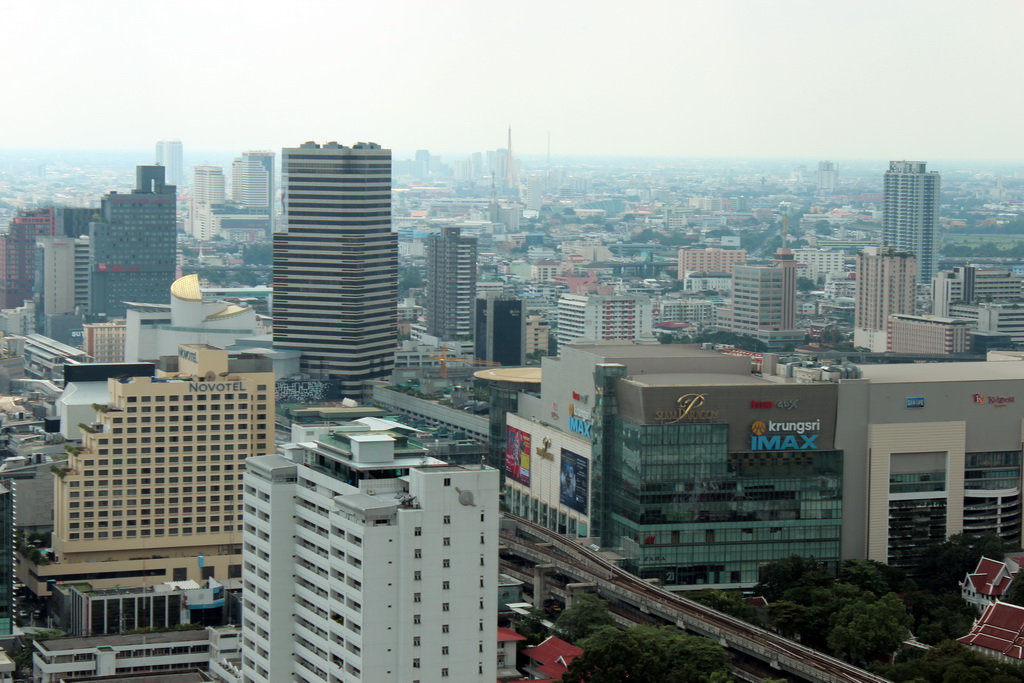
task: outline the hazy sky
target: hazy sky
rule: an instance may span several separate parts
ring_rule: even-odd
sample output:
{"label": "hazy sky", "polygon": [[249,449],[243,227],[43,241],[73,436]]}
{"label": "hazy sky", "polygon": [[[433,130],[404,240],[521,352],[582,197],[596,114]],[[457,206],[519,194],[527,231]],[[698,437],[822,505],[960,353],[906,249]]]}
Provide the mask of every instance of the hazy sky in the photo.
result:
{"label": "hazy sky", "polygon": [[0,147],[150,148],[160,138],[180,138],[187,149],[277,149],[307,140],[372,140],[402,152],[423,148],[446,155],[502,147],[510,123],[517,153],[544,154],[550,132],[552,154],[846,158],[1024,159],[1023,0],[666,0],[662,2],[527,0],[503,3],[484,0],[168,1],[57,0],[30,2],[0,2],[0,93]]}

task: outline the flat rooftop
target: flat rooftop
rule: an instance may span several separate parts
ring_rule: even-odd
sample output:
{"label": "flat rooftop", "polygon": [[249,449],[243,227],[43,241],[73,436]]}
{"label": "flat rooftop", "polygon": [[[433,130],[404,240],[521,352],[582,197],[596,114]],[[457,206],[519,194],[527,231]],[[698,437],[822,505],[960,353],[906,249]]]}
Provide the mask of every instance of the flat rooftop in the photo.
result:
{"label": "flat rooftop", "polygon": [[474,373],[474,377],[485,380],[501,382],[505,382],[529,384],[540,384],[541,380],[541,369],[538,365],[531,367],[507,367],[481,370]]}
{"label": "flat rooftop", "polygon": [[769,380],[752,375],[743,375],[723,373],[682,373],[662,373],[630,375],[625,379],[638,385],[646,387],[663,386],[718,385],[742,385],[777,384]]}
{"label": "flat rooftop", "polygon": [[196,641],[204,641],[208,639],[205,629],[193,629],[127,634],[79,637],[63,637],[37,641],[37,646],[47,651],[71,650],[104,647],[120,647]]}
{"label": "flat rooftop", "polygon": [[873,383],[944,382],[977,380],[986,381],[1005,379],[1017,379],[1024,380],[1024,362],[1011,360],[1003,361],[933,363],[916,363],[873,365],[859,365],[863,378],[868,379]]}

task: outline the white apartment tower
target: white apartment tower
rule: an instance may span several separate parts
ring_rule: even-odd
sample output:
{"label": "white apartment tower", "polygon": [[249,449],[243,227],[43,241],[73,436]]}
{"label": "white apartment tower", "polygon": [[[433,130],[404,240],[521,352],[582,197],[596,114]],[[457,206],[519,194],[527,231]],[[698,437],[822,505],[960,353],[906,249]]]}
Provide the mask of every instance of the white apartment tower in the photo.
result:
{"label": "white apartment tower", "polygon": [[818,165],[816,173],[816,181],[817,191],[821,193],[834,193],[838,188],[838,171],[835,162],[827,161],[820,161]]}
{"label": "white apartment tower", "polygon": [[189,233],[197,239],[206,241],[212,239],[218,235],[219,231],[214,213],[214,207],[223,205],[225,201],[225,180],[222,167],[216,166],[197,166],[194,170],[194,176],[192,198],[190,208]]}
{"label": "white apartment tower", "polygon": [[926,172],[926,161],[890,161],[889,169],[884,175],[883,244],[916,255],[919,268],[917,282],[927,284],[931,282],[936,270],[938,251],[938,235],[941,177],[937,171]]}
{"label": "white apartment tower", "polygon": [[382,432],[361,424],[362,432],[347,427],[316,442],[284,445],[282,454],[250,458],[245,479],[244,585],[242,682],[247,683],[282,683],[289,680],[313,683],[429,683],[445,680],[461,683],[490,683],[495,679],[498,558],[498,470],[484,466],[450,466],[429,456],[399,432]]}
{"label": "white apartment tower", "polygon": [[558,321],[557,340],[560,347],[582,338],[594,341],[611,340],[621,340],[634,341],[645,335],[651,334],[653,326],[653,304],[647,296],[617,295],[589,295],[565,294],[558,300]]}
{"label": "white apartment tower", "polygon": [[232,200],[244,207],[267,215],[270,221],[270,231],[273,232],[273,211],[275,190],[274,175],[275,153],[270,151],[247,151],[232,161]]}

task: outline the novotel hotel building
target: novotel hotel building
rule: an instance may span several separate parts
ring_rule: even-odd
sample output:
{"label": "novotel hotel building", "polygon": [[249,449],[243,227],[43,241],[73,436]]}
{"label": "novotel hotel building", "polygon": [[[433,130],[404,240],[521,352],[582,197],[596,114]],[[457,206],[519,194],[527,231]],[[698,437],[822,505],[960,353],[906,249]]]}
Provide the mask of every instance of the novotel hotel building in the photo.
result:
{"label": "novotel hotel building", "polygon": [[89,392],[94,418],[83,424],[81,445],[69,447],[69,456],[55,474],[53,562],[36,565],[21,557],[18,577],[37,595],[48,594],[47,582],[89,582],[94,588],[139,587],[174,581],[215,579],[223,583],[240,578],[243,525],[242,480],[246,458],[274,452],[274,376],[269,359],[257,357],[229,357],[228,351],[203,344],[180,345],[177,355],[161,357],[148,374],[107,379],[104,387],[77,387],[77,391]]}
{"label": "novotel hotel building", "polygon": [[751,376],[750,360],[678,345],[646,345],[611,342],[563,347],[559,358],[544,358],[540,391],[520,393],[516,413],[507,415],[505,454],[505,502],[511,511],[573,537],[585,538],[623,556],[623,565],[643,577],[660,579],[667,586],[748,587],[758,581],[761,565],[794,554],[817,558],[834,569],[841,560],[844,454],[835,444],[838,384],[832,383],[794,384]]}

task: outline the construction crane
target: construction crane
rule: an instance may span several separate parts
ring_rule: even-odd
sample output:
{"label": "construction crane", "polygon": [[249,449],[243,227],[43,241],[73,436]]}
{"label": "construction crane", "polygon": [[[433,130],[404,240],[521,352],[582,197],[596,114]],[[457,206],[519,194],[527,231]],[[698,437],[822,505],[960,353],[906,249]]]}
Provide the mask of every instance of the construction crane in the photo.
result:
{"label": "construction crane", "polygon": [[432,355],[428,358],[440,361],[440,374],[442,378],[448,379],[447,368],[447,363],[452,362],[462,363],[475,365],[496,366],[500,366],[501,363],[490,361],[465,358],[447,355],[447,345],[442,345],[440,351],[440,355]]}

